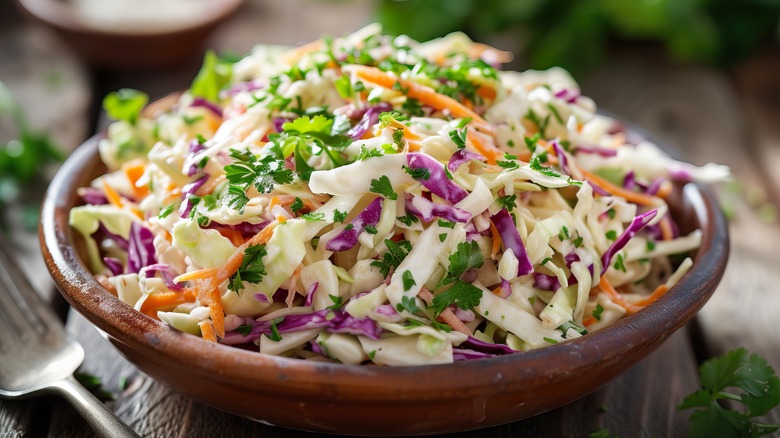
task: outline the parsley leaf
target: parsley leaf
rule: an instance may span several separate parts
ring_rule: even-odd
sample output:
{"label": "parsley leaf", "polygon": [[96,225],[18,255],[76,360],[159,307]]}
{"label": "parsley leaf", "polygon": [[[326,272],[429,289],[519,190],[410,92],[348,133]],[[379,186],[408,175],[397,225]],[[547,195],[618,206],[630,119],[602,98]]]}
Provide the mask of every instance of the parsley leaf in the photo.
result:
{"label": "parsley leaf", "polygon": [[247,247],[244,251],[244,255],[240,268],[230,278],[229,282],[231,290],[237,292],[244,289],[243,282],[257,284],[262,281],[263,276],[267,275],[262,259],[267,254],[264,243]]}
{"label": "parsley leaf", "polygon": [[404,165],[402,167],[406,173],[407,173],[413,178],[417,180],[421,179],[424,180],[428,180],[430,177],[430,171],[425,168],[410,168]]}
{"label": "parsley leaf", "polygon": [[411,271],[407,270],[402,274],[402,279],[404,290],[405,291],[410,290],[413,286],[417,285],[413,275]]}
{"label": "parsley leaf", "polygon": [[296,214],[304,207],[303,201],[299,197],[295,197],[294,201],[290,204],[290,207],[293,213]]}
{"label": "parsley leaf", "polygon": [[379,179],[372,179],[370,186],[369,191],[383,196],[392,200],[397,200],[397,193],[395,192],[389,179],[386,175],[382,175]]}
{"label": "parsley leaf", "polygon": [[132,125],[136,124],[142,110],[149,101],[148,95],[138,90],[124,88],[114,92],[109,93],[103,100],[103,107],[106,111],[109,117],[116,120],[123,120]]}
{"label": "parsley leaf", "polygon": [[459,308],[465,310],[469,310],[478,305],[482,297],[482,289],[458,279],[453,286],[439,295],[435,296],[430,306],[437,315],[446,309],[449,305],[454,304]]}
{"label": "parsley leaf", "polygon": [[417,305],[414,297],[407,296],[403,296],[400,303],[396,304],[396,309],[399,313],[405,311],[409,312],[409,313],[413,314],[423,311]]}
{"label": "parsley leaf", "polygon": [[335,310],[339,309],[344,306],[343,305],[343,297],[330,294],[329,293],[329,297],[333,303],[333,305],[326,307],[326,309],[331,310]]}
{"label": "parsley leaf", "polygon": [[374,157],[380,157],[384,155],[382,151],[378,149],[369,149],[364,145],[362,145],[358,156],[356,161],[362,161]]}
{"label": "parsley leaf", "polygon": [[343,223],[347,216],[347,212],[343,212],[337,209],[335,209],[333,213],[333,221],[336,222]]}
{"label": "parsley leaf", "polygon": [[621,270],[619,271],[625,272],[627,271],[624,262],[622,254],[617,254],[616,259],[613,266],[617,270]]}
{"label": "parsley leaf", "polygon": [[449,260],[450,264],[446,274],[438,284],[441,286],[452,283],[458,280],[461,275],[468,270],[481,267],[484,262],[484,257],[476,241],[462,242],[458,244],[454,253],[450,255]]}
{"label": "parsley leaf", "polygon": [[533,157],[529,163],[530,168],[544,175],[552,177],[560,177],[561,175],[549,167],[543,166],[541,163],[546,161],[546,154],[536,155],[538,156]]}
{"label": "parsley leaf", "polygon": [[[689,420],[689,434],[693,437],[726,436],[762,436],[780,429],[780,424],[769,424],[756,422],[753,418],[763,416],[780,404],[780,379],[764,359],[757,355],[751,354],[743,347],[726,353],[722,356],[706,361],[700,368],[700,373],[702,389],[688,395],[677,408],[681,410],[696,408]],[[727,409],[717,402],[721,399],[731,400],[745,406],[744,413]],[[726,391],[735,387],[738,391]]]}
{"label": "parsley leaf", "polygon": [[381,274],[385,277],[389,274],[390,270],[398,267],[412,249],[412,246],[410,242],[404,240],[397,242],[397,243],[389,239],[383,240],[388,249],[389,250],[382,255],[382,260],[376,260],[371,263],[371,266],[379,268]]}
{"label": "parsley leaf", "polygon": [[270,193],[275,184],[288,184],[293,182],[293,172],[285,167],[284,161],[275,159],[270,154],[259,160],[252,154],[248,152],[243,153],[233,149],[230,156],[237,161],[225,167],[226,177],[229,183],[227,194],[227,205],[242,212],[248,201],[246,190],[253,186],[261,193]]}
{"label": "parsley leaf", "polygon": [[604,307],[597,303],[596,307],[595,308],[592,313],[592,315],[597,321],[601,321],[601,318],[604,311]]}
{"label": "parsley leaf", "polygon": [[496,199],[496,201],[499,207],[506,209],[511,212],[516,206],[517,195],[513,194],[514,195],[503,196]]}

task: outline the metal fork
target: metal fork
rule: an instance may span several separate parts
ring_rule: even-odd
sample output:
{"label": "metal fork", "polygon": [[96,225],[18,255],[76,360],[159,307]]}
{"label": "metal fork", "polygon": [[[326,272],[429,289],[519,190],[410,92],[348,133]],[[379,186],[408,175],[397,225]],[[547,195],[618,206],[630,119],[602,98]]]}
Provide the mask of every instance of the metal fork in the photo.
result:
{"label": "metal fork", "polygon": [[97,433],[105,437],[139,437],[136,433],[120,420],[94,396],[76,381],[72,374],[84,360],[84,351],[81,345],[67,335],[62,324],[51,308],[44,303],[15,263],[6,244],[0,235],[0,398],[27,398],[49,393],[55,393],[67,399],[91,425]]}

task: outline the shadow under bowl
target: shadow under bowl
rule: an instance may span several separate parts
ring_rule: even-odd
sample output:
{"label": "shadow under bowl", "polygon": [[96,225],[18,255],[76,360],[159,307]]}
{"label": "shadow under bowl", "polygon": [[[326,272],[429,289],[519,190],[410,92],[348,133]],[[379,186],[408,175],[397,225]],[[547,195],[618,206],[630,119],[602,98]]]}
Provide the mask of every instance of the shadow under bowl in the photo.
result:
{"label": "shadow under bowl", "polygon": [[216,408],[275,425],[302,430],[361,435],[411,435],[455,432],[483,428],[526,418],[557,408],[591,393],[642,360],[695,315],[713,293],[725,269],[729,248],[727,224],[711,195],[695,183],[678,187],[668,201],[683,234],[699,228],[703,232],[702,244],[694,256],[694,266],[675,287],[655,303],[603,329],[580,338],[541,349],[498,357],[443,365],[404,367],[354,366],[275,357],[209,342],[175,329],[138,312],[104,289],[91,275],[84,264],[77,233],[68,226],[69,209],[81,203],[75,191],[105,171],[97,152],[100,134],[85,142],[66,162],[49,187],[42,209],[40,236],[46,263],[61,293],[74,308],[107,334],[114,345],[142,371],[177,391]]}

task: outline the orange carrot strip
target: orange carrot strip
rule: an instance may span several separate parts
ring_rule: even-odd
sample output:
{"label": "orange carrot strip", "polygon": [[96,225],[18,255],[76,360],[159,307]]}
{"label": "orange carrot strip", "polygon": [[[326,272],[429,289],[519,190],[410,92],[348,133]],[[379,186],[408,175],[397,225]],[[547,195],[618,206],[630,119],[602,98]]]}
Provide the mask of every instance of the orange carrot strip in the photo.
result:
{"label": "orange carrot strip", "polygon": [[491,100],[493,100],[497,97],[496,89],[493,87],[483,85],[479,87],[476,91],[477,95],[478,95],[483,98]]}
{"label": "orange carrot strip", "polygon": [[448,109],[454,117],[463,118],[471,118],[473,124],[483,131],[491,135],[495,135],[495,128],[476,113],[450,97],[440,94],[431,88],[406,79],[400,78],[389,74],[375,67],[356,65],[352,67],[357,75],[367,81],[391,90],[396,83],[400,84],[401,88],[407,91],[405,96],[419,100],[422,104],[430,106],[438,110]]}
{"label": "orange carrot strip", "polygon": [[198,270],[185,273],[174,278],[174,282],[177,283],[199,279],[204,279],[213,277],[217,273],[217,268],[207,268]]}
{"label": "orange carrot strip", "polygon": [[661,231],[662,238],[664,241],[668,241],[673,239],[673,232],[670,224],[668,220],[664,219],[663,219],[659,222],[659,226]]}
{"label": "orange carrot strip", "polygon": [[283,60],[289,64],[293,64],[297,62],[304,56],[310,53],[316,52],[321,49],[324,45],[324,41],[320,39],[308,43],[298,47],[292,49],[283,55]]}
{"label": "orange carrot strip", "polygon": [[196,301],[194,294],[191,290],[187,289],[182,292],[169,291],[171,292],[162,292],[149,294],[142,304],[140,311],[145,314],[158,320],[157,311],[162,309],[166,310],[170,310],[180,304]]}
{"label": "orange carrot strip", "polygon": [[643,299],[633,304],[639,306],[645,306],[649,305],[653,303],[664,295],[668,292],[668,288],[664,283],[655,289],[652,293]]}
{"label": "orange carrot strip", "polygon": [[123,208],[124,202],[120,195],[110,186],[108,184],[103,178],[102,180],[104,193],[108,201],[113,205],[119,208]]}
{"label": "orange carrot strip", "polygon": [[124,164],[122,168],[135,193],[139,199],[146,197],[149,192],[148,186],[145,185],[140,187],[136,186],[137,182],[145,172],[145,163],[141,160],[134,160]]}
{"label": "orange carrot strip", "polygon": [[656,191],[656,196],[660,197],[661,198],[666,198],[672,192],[673,188],[673,186],[671,182],[667,181],[664,181],[660,186],[657,192]]}
{"label": "orange carrot strip", "polygon": [[617,186],[595,174],[580,168],[579,170],[587,180],[589,180],[613,195],[621,197],[636,204],[643,205],[657,205],[660,199],[654,196],[651,196],[636,192],[631,191]]}
{"label": "orange carrot strip", "polygon": [[198,325],[201,330],[202,337],[206,340],[212,342],[217,342],[217,337],[215,333],[214,328],[210,322],[206,321],[201,321]]}
{"label": "orange carrot strip", "polygon": [[228,238],[234,246],[241,246],[245,241],[242,234],[237,230],[225,228],[217,230],[224,237]]}
{"label": "orange carrot strip", "polygon": [[627,302],[615,289],[609,282],[606,277],[607,276],[602,276],[599,283],[600,288],[609,295],[612,301],[624,308],[628,314],[632,314],[641,309],[641,307],[633,305]]}
{"label": "orange carrot strip", "polygon": [[496,164],[496,160],[502,157],[501,151],[493,145],[486,142],[476,133],[472,131],[467,131],[467,135],[468,145],[471,145],[474,150],[485,157],[486,157],[488,164]]}
{"label": "orange carrot strip", "polygon": [[596,318],[592,316],[589,316],[584,319],[583,320],[583,324],[586,328],[587,327],[597,322],[597,320]]}
{"label": "orange carrot strip", "polygon": [[499,234],[496,226],[495,226],[491,220],[490,227],[492,239],[492,249],[491,254],[492,258],[495,258],[499,252],[502,241]]}

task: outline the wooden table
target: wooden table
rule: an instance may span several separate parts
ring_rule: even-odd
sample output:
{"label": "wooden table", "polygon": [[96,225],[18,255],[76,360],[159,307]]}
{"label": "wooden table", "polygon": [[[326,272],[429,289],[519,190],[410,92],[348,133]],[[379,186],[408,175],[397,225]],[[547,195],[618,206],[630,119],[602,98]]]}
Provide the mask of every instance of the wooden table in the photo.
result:
{"label": "wooden table", "polygon": [[[731,71],[674,65],[653,49],[619,49],[608,64],[582,81],[583,93],[594,98],[601,107],[643,127],[673,148],[681,158],[700,164],[712,161],[730,165],[736,182],[715,188],[731,213],[732,256],[721,286],[693,323],[669,338],[657,352],[599,391],[569,405],[533,418],[460,436],[585,436],[604,427],[616,436],[685,436],[688,414],[675,409],[684,396],[698,388],[698,364],[709,357],[742,345],[766,358],[775,369],[780,371],[780,330],[776,321],[780,315],[780,226],[777,219],[780,186],[780,110],[780,51],[774,46]],[[87,356],[81,371],[101,377],[105,388],[118,394],[116,400],[107,404],[141,436],[169,437],[260,436],[300,436],[299,432],[267,426],[201,405],[156,383],[125,360],[79,314],[65,310],[68,331],[85,346]],[[214,37],[212,47],[245,51],[255,42],[294,44],[317,37],[320,33],[340,34],[349,29],[355,29],[370,20],[370,3],[291,1],[250,2],[235,20]],[[0,401],[0,437],[35,436],[72,437],[90,436],[94,433],[70,406],[58,398],[47,397],[26,401]],[[198,67],[195,62],[174,72],[147,74],[93,72],[91,77],[68,56],[61,61],[76,86],[89,85],[80,95],[102,96],[107,91],[121,87],[139,88],[154,96],[186,87]],[[73,147],[100,124],[94,98],[69,115],[69,123],[49,123],[67,146]],[[36,285],[59,306],[63,305],[45,275],[36,248],[14,239]],[[26,34],[31,40],[19,42],[46,52],[46,43],[59,47],[51,36],[40,30],[17,26],[0,31],[0,42]],[[25,82],[28,78],[0,68],[0,80]],[[31,111],[48,103],[32,100],[24,103]],[[0,61],[13,56],[0,45]],[[780,422],[779,408],[765,420]],[[300,5],[315,9],[309,14],[298,13]]]}

